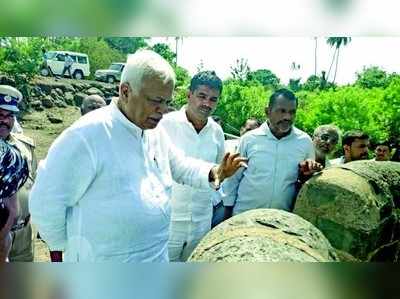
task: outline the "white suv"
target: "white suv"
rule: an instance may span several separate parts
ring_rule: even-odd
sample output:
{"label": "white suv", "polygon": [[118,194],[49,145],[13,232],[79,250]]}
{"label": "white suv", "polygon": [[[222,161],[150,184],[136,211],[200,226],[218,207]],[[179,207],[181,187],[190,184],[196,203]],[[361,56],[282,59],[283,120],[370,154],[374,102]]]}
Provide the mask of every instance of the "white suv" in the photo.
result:
{"label": "white suv", "polygon": [[55,75],[61,75],[64,68],[65,54],[69,53],[69,55],[74,61],[71,67],[71,72],[72,76],[76,79],[82,79],[90,75],[90,68],[89,59],[87,54],[67,51],[48,51],[45,53],[44,62],[40,72],[42,76]]}

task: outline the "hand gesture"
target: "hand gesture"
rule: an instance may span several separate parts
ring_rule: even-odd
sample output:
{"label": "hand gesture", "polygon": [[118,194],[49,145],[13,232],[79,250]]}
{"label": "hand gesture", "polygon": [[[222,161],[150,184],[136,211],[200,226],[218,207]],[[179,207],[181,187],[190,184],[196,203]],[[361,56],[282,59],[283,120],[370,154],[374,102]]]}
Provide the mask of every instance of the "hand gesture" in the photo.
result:
{"label": "hand gesture", "polygon": [[234,154],[230,153],[226,153],[221,163],[213,168],[212,171],[214,182],[216,186],[220,186],[220,185],[224,179],[233,175],[240,167],[243,167],[248,168],[247,163],[248,159],[239,156],[239,153]]}
{"label": "hand gesture", "polygon": [[308,159],[299,163],[299,167],[300,175],[305,176],[305,177],[310,176],[317,172],[321,171],[323,168],[323,166],[319,163],[313,160],[309,159]]}

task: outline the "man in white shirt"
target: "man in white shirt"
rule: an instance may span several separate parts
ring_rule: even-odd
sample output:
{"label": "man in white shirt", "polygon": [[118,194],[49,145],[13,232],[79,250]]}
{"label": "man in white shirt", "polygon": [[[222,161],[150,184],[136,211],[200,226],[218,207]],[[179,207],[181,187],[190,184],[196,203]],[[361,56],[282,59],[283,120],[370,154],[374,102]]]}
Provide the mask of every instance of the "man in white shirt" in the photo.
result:
{"label": "man in white shirt", "polygon": [[61,77],[62,76],[64,76],[65,72],[67,72],[68,70],[69,77],[72,78],[71,72],[71,68],[74,62],[73,58],[67,53],[65,55],[64,66]]}
{"label": "man in white shirt", "polygon": [[348,131],[344,133],[342,141],[342,146],[344,154],[345,155],[335,159],[329,161],[332,166],[337,165],[341,165],[353,161],[369,159],[368,158],[369,136],[365,133],[361,131],[357,130],[351,130],[353,131]]}
{"label": "man in white shirt", "polygon": [[[214,163],[220,163],[224,156],[224,134],[221,127],[209,116],[215,111],[218,99],[222,91],[222,82],[213,71],[204,71],[197,74],[192,78],[187,97],[187,105],[180,110],[165,115],[159,126],[165,130],[176,147],[185,152],[186,156]],[[172,209],[170,235],[168,248],[170,261],[186,261],[199,242],[210,229],[213,210],[212,200],[217,192],[208,188],[195,188],[173,182],[171,207]]]}
{"label": "man in white shirt", "polygon": [[30,197],[30,207],[33,221],[37,224],[39,232],[50,248],[52,261],[61,261],[63,251],[66,261],[160,262],[168,260],[168,243],[170,219],[170,209],[169,205],[172,180],[191,185],[198,188],[205,188],[214,182],[217,187],[224,178],[233,174],[246,160],[235,156],[225,156],[223,162],[218,165],[186,157],[174,147],[166,134],[161,130],[150,130],[155,128],[166,111],[174,89],[175,75],[171,66],[159,55],[151,51],[142,50],[130,56],[121,76],[119,98],[107,106],[96,110],[83,116],[57,138],[50,148],[46,158],[40,165],[36,181]]}
{"label": "man in white shirt", "polygon": [[240,139],[239,151],[242,156],[248,158],[248,168],[240,170],[223,184],[222,189],[225,195],[223,199],[227,218],[248,210],[260,208],[274,208],[291,211],[295,196],[295,185],[299,175],[308,176],[321,169],[321,165],[314,161],[315,156],[312,140],[306,133],[293,126],[297,108],[297,99],[291,91],[284,89],[279,89],[270,98],[266,112],[268,120],[258,128],[247,133]]}

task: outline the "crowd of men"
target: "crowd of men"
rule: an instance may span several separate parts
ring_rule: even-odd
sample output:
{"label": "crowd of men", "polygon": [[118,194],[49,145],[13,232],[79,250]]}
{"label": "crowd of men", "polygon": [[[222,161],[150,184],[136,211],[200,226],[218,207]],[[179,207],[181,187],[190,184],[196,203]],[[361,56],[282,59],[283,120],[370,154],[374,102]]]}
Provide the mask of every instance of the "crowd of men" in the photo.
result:
{"label": "crowd of men", "polygon": [[[277,89],[266,103],[265,112],[267,120],[262,123],[254,118],[248,119],[240,130],[240,138],[232,142],[226,140],[219,119],[212,119],[223,89],[222,80],[212,71],[201,71],[192,78],[187,94],[187,104],[177,111],[170,107],[176,76],[171,66],[160,56],[152,51],[142,50],[129,56],[121,78],[118,98],[113,99],[109,105],[99,96],[89,96],[83,100],[81,111],[82,117],[60,135],[51,146],[45,159],[37,165],[34,153],[35,145],[31,139],[20,133],[12,133],[22,95],[16,88],[0,85],[0,119],[1,179],[6,178],[6,163],[4,142],[21,164],[14,170],[18,184],[13,183],[13,193],[5,192],[7,184],[1,181],[0,202],[9,213],[0,232],[1,261],[33,261],[33,239],[38,231],[42,239],[49,247],[51,260],[56,262],[101,261],[139,262],[186,261],[196,246],[212,227],[234,215],[256,208],[271,208],[291,211],[299,188],[310,177],[324,168],[368,158],[369,136],[362,131],[348,131],[342,135],[338,127],[328,124],[317,127],[312,137],[294,126],[298,102],[294,94],[286,89]],[[390,161],[392,149],[388,142],[382,142],[375,145],[375,161]],[[342,143],[343,156],[332,160],[328,159]],[[27,168],[25,179],[21,170]]]}

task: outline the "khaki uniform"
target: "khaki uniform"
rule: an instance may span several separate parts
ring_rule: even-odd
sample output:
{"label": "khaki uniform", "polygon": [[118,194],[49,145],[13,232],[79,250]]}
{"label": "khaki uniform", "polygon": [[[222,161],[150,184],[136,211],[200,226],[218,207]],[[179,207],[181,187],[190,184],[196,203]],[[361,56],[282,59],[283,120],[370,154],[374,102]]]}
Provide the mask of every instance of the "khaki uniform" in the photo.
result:
{"label": "khaki uniform", "polygon": [[35,235],[32,231],[32,226],[30,221],[29,204],[28,206],[29,193],[33,185],[36,174],[37,166],[37,161],[34,152],[35,145],[32,139],[21,134],[17,134],[11,133],[8,142],[16,146],[20,151],[23,157],[27,158],[29,170],[29,177],[25,184],[17,193],[17,199],[19,203],[19,208],[16,223],[16,229],[11,232],[13,242],[9,257],[10,262],[32,262],[34,258],[34,242],[33,242]]}

